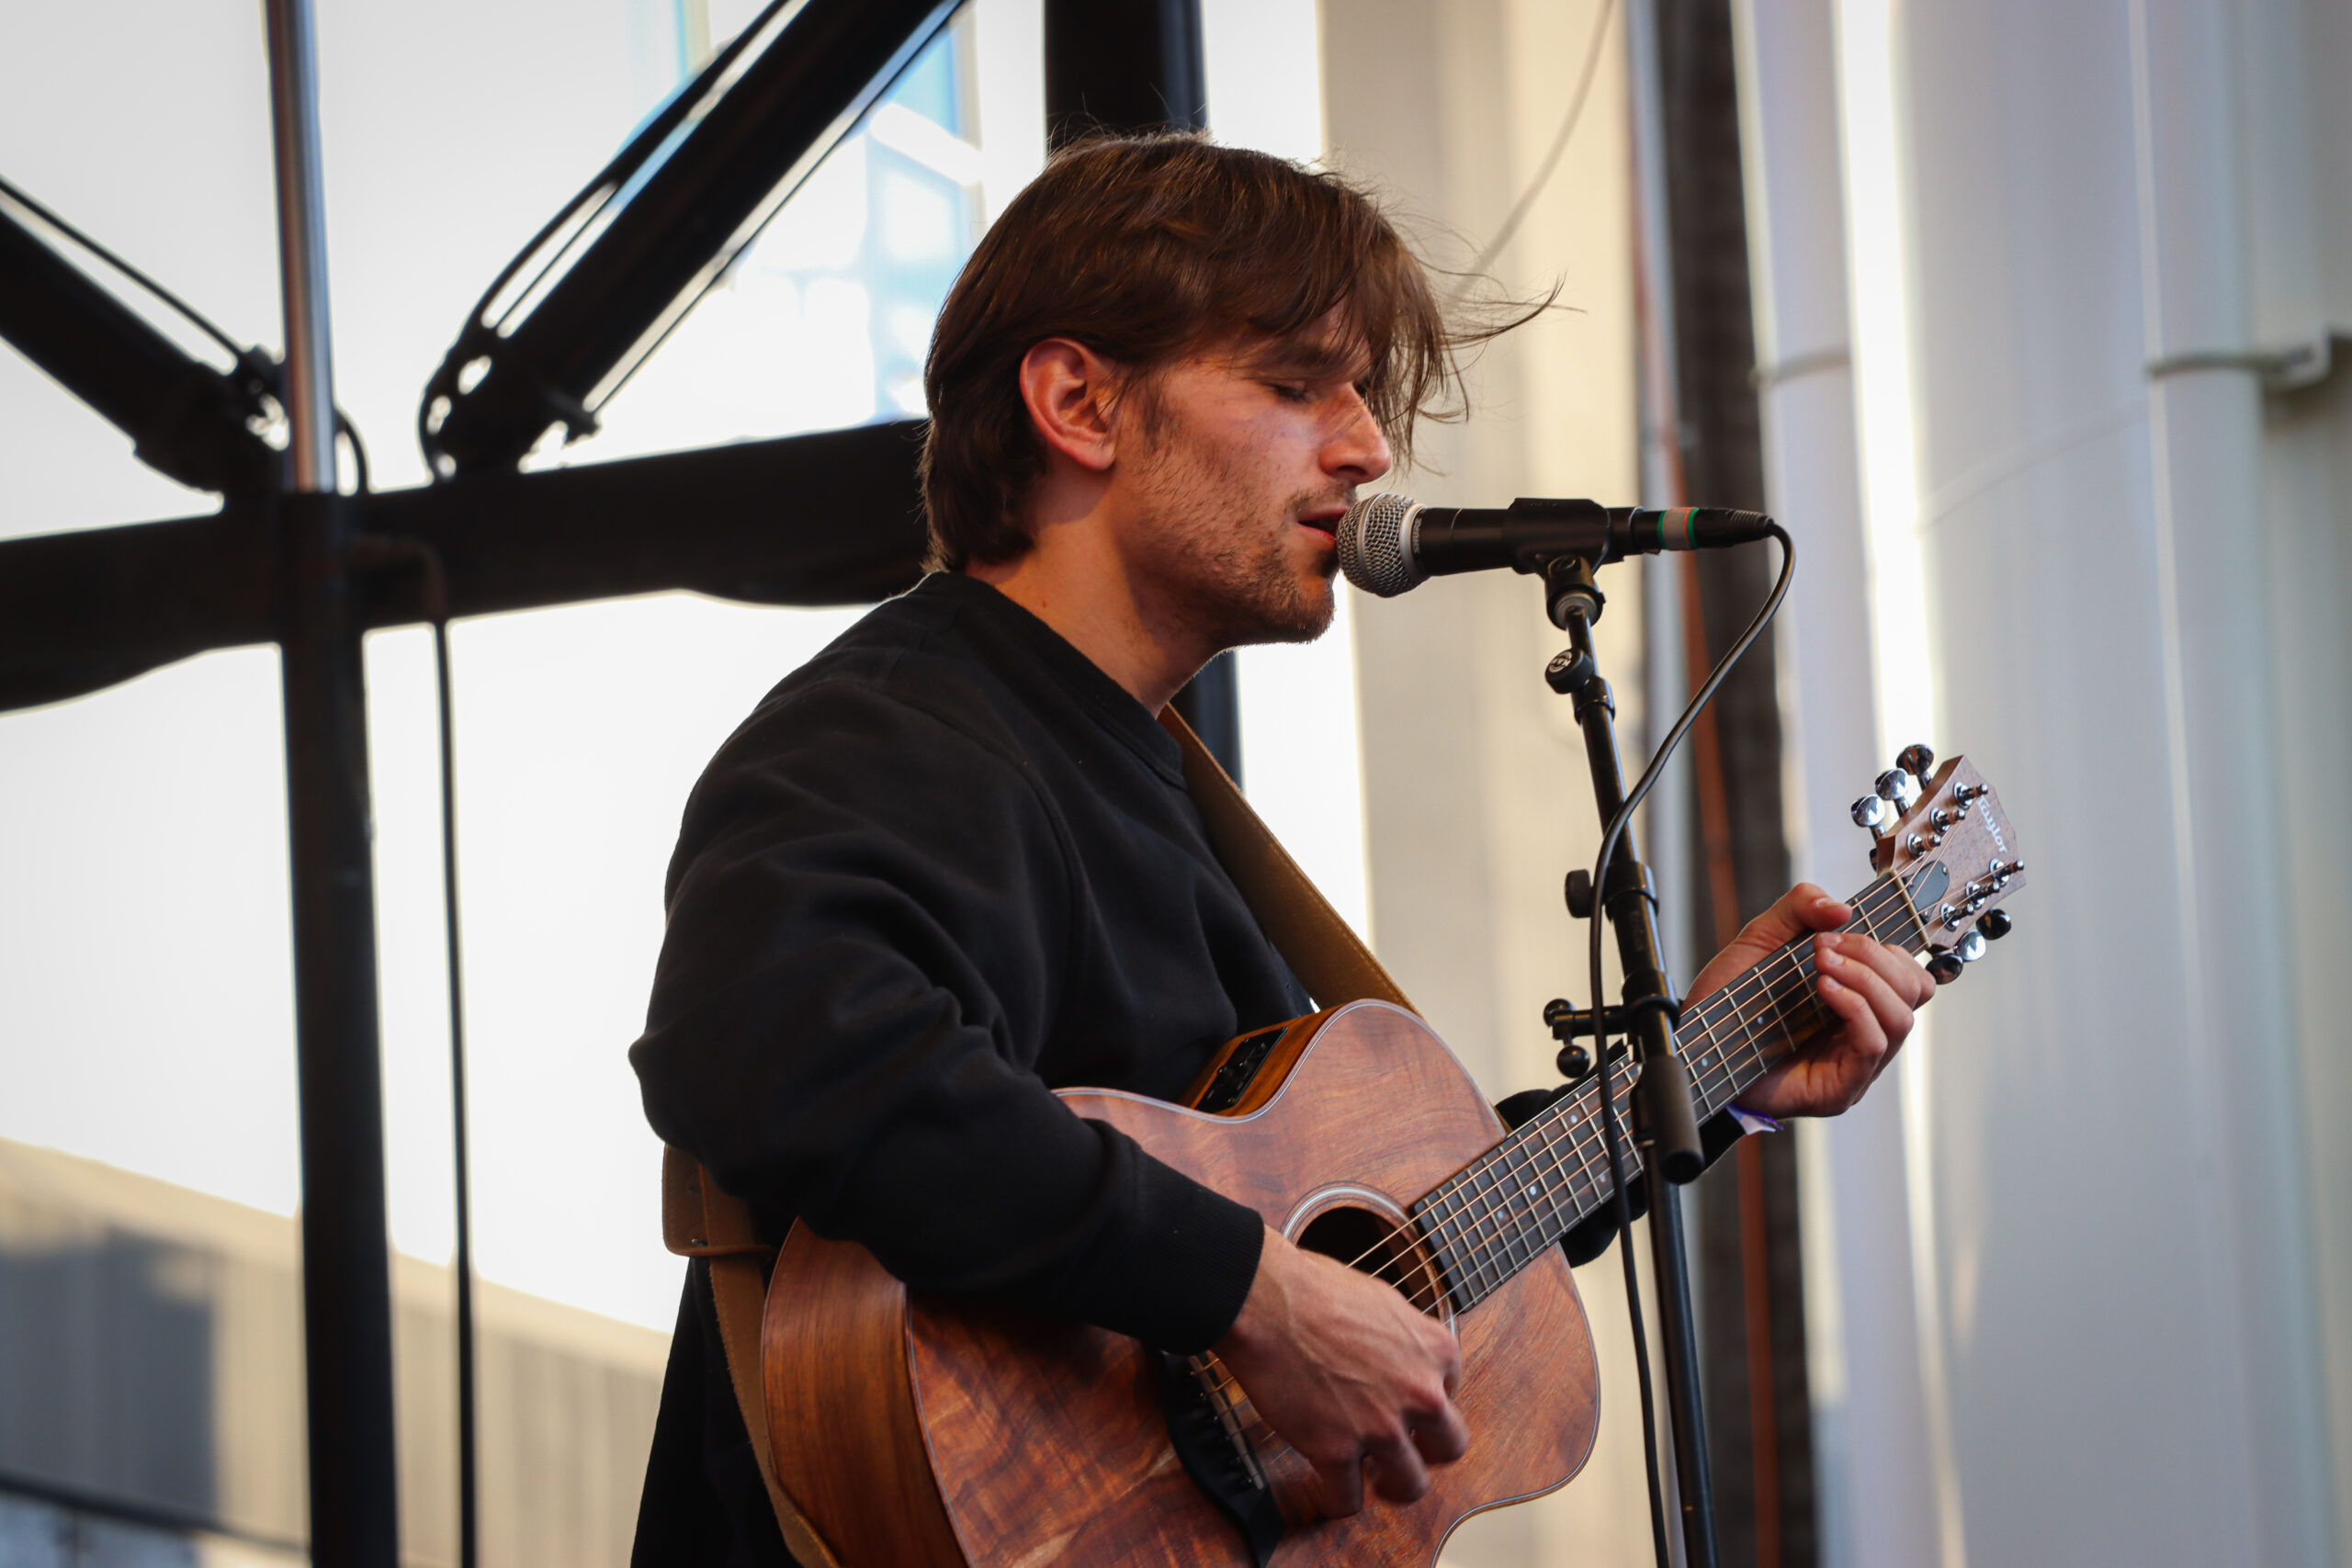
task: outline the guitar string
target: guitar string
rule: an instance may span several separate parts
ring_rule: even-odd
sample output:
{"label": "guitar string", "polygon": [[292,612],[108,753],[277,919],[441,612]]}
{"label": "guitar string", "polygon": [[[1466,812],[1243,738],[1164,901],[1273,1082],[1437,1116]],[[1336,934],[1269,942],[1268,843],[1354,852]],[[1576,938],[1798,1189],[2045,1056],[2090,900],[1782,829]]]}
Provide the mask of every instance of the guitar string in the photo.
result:
{"label": "guitar string", "polygon": [[[1739,1045],[1755,1066],[1767,1067],[1773,1053],[1785,1053],[1773,1030],[1787,1024],[1800,1001],[1826,1021],[1827,1013],[1812,985],[1788,986],[1792,977],[1808,980],[1817,976],[1811,942],[1792,942],[1702,1002],[1702,1026],[1693,1035],[1709,1059],[1698,1063],[1702,1096],[1739,1081],[1740,1070],[1731,1053],[1713,1058],[1725,1044]],[[1463,1203],[1465,1182],[1453,1182],[1435,1195],[1461,1205],[1431,1230],[1448,1239],[1458,1239],[1462,1228],[1457,1215],[1468,1214],[1475,1248],[1468,1284],[1482,1295],[1489,1289],[1485,1275],[1514,1273],[1537,1248],[1514,1247],[1505,1253],[1506,1269],[1497,1269],[1493,1247],[1476,1227],[1490,1216],[1469,1205],[1484,1203],[1480,1196]],[[1572,1201],[1581,1201],[1588,1190],[1596,1204],[1606,1192],[1589,1167],[1594,1143],[1588,1134],[1570,1145],[1577,1161],[1561,1159],[1557,1134],[1562,1123],[1579,1121],[1573,1113],[1538,1122],[1534,1137],[1565,1174]],[[1908,904],[1889,876],[1854,899],[1859,914],[1851,923],[1875,936],[1883,934],[1881,919],[1890,903]],[[1549,1209],[1555,1224],[1561,1223],[1561,1205],[1555,1190],[1534,1189]],[[1715,1032],[1730,1024],[1739,1025],[1739,1038],[1728,1043],[1715,1041]],[[1510,1241],[1517,1242],[1528,1228],[1521,1220]],[[1765,1003],[1765,1016],[1751,1016],[1750,1008]],[[1580,1098],[1577,1111],[1592,1109]]]}
{"label": "guitar string", "polygon": [[[1525,1189],[1495,1201],[1495,1167],[1525,1155],[1525,1145],[1541,1140],[1546,1153],[1566,1169],[1572,1198],[1581,1175],[1598,1196],[1605,1196],[1589,1172],[1562,1162],[1555,1134],[1559,1123],[1577,1120],[1575,1116],[1540,1118],[1528,1140],[1512,1139],[1455,1175],[1415,1205],[1439,1213],[1439,1221],[1424,1233],[1432,1242],[1469,1244],[1453,1248],[1474,1277],[1498,1270],[1506,1279],[1527,1260],[1511,1255],[1510,1247],[1526,1229],[1522,1221],[1507,1234],[1498,1221],[1509,1217]],[[1702,1002],[1712,1014],[1692,1038],[1705,1042],[1710,1055],[1724,1043],[1712,1040],[1714,1032],[1732,1022],[1741,1025],[1741,1039],[1727,1043],[1744,1044],[1755,1066],[1767,1066],[1766,1030],[1785,1022],[1800,998],[1818,1013],[1826,1013],[1812,985],[1788,986],[1817,976],[1811,941],[1792,942]],[[1889,874],[1855,898],[1858,914],[1849,926],[1880,936],[1880,917],[1897,905],[1918,919],[1900,882]],[[1738,1079],[1739,1066],[1728,1056],[1701,1064],[1702,1094]],[[1586,1133],[1571,1143],[1572,1154],[1587,1158],[1598,1144]],[[1560,1212],[1557,1199],[1543,1191],[1556,1220]],[[1751,1017],[1748,1009],[1765,1003],[1765,1017]],[[1589,1110],[1585,1097],[1579,1096],[1575,1109]],[[1719,998],[1729,1001],[1728,1012],[1716,1005]]]}
{"label": "guitar string", "polygon": [[[1730,1052],[1743,1051],[1748,1065],[1762,1070],[1796,1041],[1783,1027],[1801,1003],[1809,1006],[1822,1023],[1831,1021],[1813,984],[1786,986],[1785,982],[1817,980],[1816,943],[1802,939],[1782,948],[1703,1000],[1700,1028],[1689,1037],[1694,1055],[1713,1059],[1699,1061],[1694,1077],[1703,1100],[1712,1092],[1703,1086],[1717,1074],[1725,1084],[1739,1078],[1742,1066]],[[1929,933],[1900,877],[1885,873],[1853,900],[1857,914],[1845,929],[1860,928],[1874,939],[1887,940],[1877,921],[1893,906],[1909,918],[1904,937],[1917,936],[1922,949]],[[1419,1312],[1430,1313],[1445,1292],[1435,1242],[1460,1239],[1458,1221],[1466,1215],[1473,1226],[1508,1212],[1508,1196],[1503,1206],[1455,1213],[1423,1235],[1431,1244],[1426,1263],[1411,1270],[1424,1281],[1406,1297]],[[1222,1359],[1210,1354],[1204,1382],[1245,1432],[1261,1432],[1283,1451],[1297,1451],[1266,1420]],[[1562,1159],[1553,1135],[1558,1118],[1537,1123],[1534,1134],[1555,1164],[1566,1169],[1573,1201],[1578,1176],[1584,1177],[1597,1201],[1603,1196],[1589,1168],[1594,1141],[1582,1133],[1568,1146],[1576,1163]],[[1359,1268],[1376,1252],[1387,1251],[1385,1267],[1413,1267],[1415,1247],[1397,1248],[1398,1236],[1393,1232],[1358,1256],[1349,1266]],[[1424,1202],[1467,1184],[1462,1179],[1489,1174],[1497,1150],[1446,1182]],[[1540,1247],[1516,1261],[1492,1288],[1498,1288],[1540,1252]],[[1538,1185],[1556,1224],[1561,1217],[1558,1201],[1551,1190]],[[1458,1311],[1466,1314],[1491,1293],[1491,1288],[1481,1291]],[[1716,1041],[1716,1032],[1735,1023],[1740,1027],[1735,1038]],[[1747,1007],[1759,1001],[1767,1005],[1763,1016],[1750,1018]],[[1773,1030],[1787,1035],[1786,1043],[1770,1040]],[[1488,1264],[1481,1261],[1472,1272],[1483,1275]],[[1498,1241],[1514,1240],[1498,1231]]]}
{"label": "guitar string", "polygon": [[[1563,1124],[1590,1123],[1589,1115],[1555,1114],[1539,1122],[1532,1135],[1459,1173],[1416,1207],[1438,1215],[1427,1233],[1435,1241],[1451,1244],[1462,1282],[1481,1296],[1520,1268],[1538,1249],[1522,1245],[1532,1207],[1510,1201],[1530,1194],[1524,1187],[1505,1201],[1512,1223],[1507,1233],[1498,1217],[1505,1212],[1492,1201],[1495,1167],[1515,1164],[1525,1169],[1531,1145],[1539,1142],[1568,1186],[1571,1202],[1600,1201],[1607,1192],[1589,1164],[1595,1144],[1588,1133],[1570,1145],[1575,1160],[1562,1159],[1558,1134]],[[1792,943],[1707,999],[1694,1039],[1703,1042],[1707,1059],[1699,1064],[1702,1094],[1711,1095],[1739,1079],[1739,1065],[1725,1044],[1745,1046],[1740,1055],[1760,1068],[1782,1047],[1771,1027],[1786,1025],[1799,1000],[1825,1019],[1827,1013],[1812,986],[1787,983],[1817,976],[1810,942]],[[1855,898],[1857,925],[1876,937],[1888,934],[1883,918],[1890,907],[1901,906],[1913,928],[1905,938],[1925,934],[1903,888],[1889,875]],[[1555,1182],[1552,1190],[1533,1188],[1557,1224],[1563,1216]],[[1715,1041],[1716,1032],[1737,1023],[1741,1038],[1728,1043]],[[1595,1110],[1586,1095],[1573,1103],[1576,1112]],[[1750,1012],[1761,1002],[1764,1017]]]}
{"label": "guitar string", "polygon": [[[1574,1116],[1540,1118],[1528,1140],[1508,1140],[1417,1203],[1419,1209],[1456,1200],[1482,1179],[1487,1188],[1446,1212],[1421,1235],[1432,1245],[1468,1243],[1449,1247],[1461,1264],[1462,1284],[1477,1292],[1472,1304],[1513,1274],[1541,1248],[1519,1248],[1531,1212],[1513,1214],[1514,1200],[1529,1190],[1523,1187],[1497,1198],[1494,1167],[1513,1156],[1523,1161],[1528,1145],[1539,1140],[1551,1161],[1564,1171],[1572,1201],[1580,1198],[1579,1184],[1598,1201],[1607,1195],[1589,1167],[1598,1142],[1589,1132],[1577,1134],[1564,1159],[1555,1134],[1560,1122],[1578,1121]],[[1766,1048],[1758,1043],[1770,1029],[1784,1024],[1800,1002],[1826,1016],[1813,986],[1787,984],[1815,978],[1811,941],[1792,942],[1729,983],[1700,1005],[1712,1015],[1694,1035],[1711,1055],[1718,1046],[1713,1033],[1731,1022],[1741,1024],[1741,1039],[1756,1066],[1770,1066]],[[1858,913],[1849,926],[1880,936],[1880,919],[1892,904],[1909,909],[1907,892],[1894,876],[1883,876],[1854,899]],[[1702,1064],[1702,1081],[1736,1081],[1738,1068],[1728,1057]],[[1557,1223],[1562,1216],[1558,1198],[1539,1184],[1537,1190]],[[1356,1268],[1386,1243],[1385,1238],[1351,1262]],[[1418,1292],[1408,1296],[1424,1312],[1434,1303],[1418,1300]],[[1507,1233],[1499,1222],[1517,1217],[1519,1222]],[[1751,1017],[1749,1008],[1765,1003],[1763,1015]],[[1484,1275],[1497,1274],[1493,1286],[1484,1285]]]}
{"label": "guitar string", "polygon": [[[1527,1173],[1537,1178],[1498,1201],[1465,1182],[1446,1196],[1457,1206],[1440,1209],[1440,1220],[1428,1233],[1436,1242],[1471,1245],[1448,1248],[1468,1268],[1456,1270],[1469,1308],[1521,1269],[1549,1240],[1529,1244],[1530,1220],[1538,1218],[1532,1204],[1539,1200],[1549,1212],[1548,1227],[1566,1232],[1605,1199],[1610,1189],[1593,1166],[1600,1141],[1589,1129],[1595,1125],[1589,1102],[1580,1100],[1575,1112],[1538,1123],[1498,1161],[1490,1155],[1487,1165],[1515,1161],[1524,1167],[1537,1145],[1553,1169],[1548,1185],[1532,1169]],[[1794,1010],[1794,1000],[1775,999],[1770,1016],[1752,1021],[1750,1027],[1758,1031],[1784,1021]],[[1569,1123],[1580,1127],[1563,1148],[1560,1133]],[[1620,1096],[1622,1118],[1633,1095],[1630,1083]],[[1566,1186],[1570,1212],[1564,1213],[1559,1189]]]}
{"label": "guitar string", "polygon": [[[1790,943],[1705,999],[1713,1006],[1691,1040],[1711,1055],[1722,1045],[1743,1046],[1756,1066],[1768,1065],[1767,1031],[1783,1025],[1801,1003],[1810,1006],[1817,1016],[1827,1016],[1813,986],[1807,985],[1775,990],[1776,983],[1818,977],[1817,966],[1808,969],[1815,950],[1810,942]],[[1281,1450],[1296,1452],[1248,1399],[1248,1393],[1219,1358],[1211,1357],[1204,1382],[1246,1434],[1261,1434]],[[1430,1312],[1443,1290],[1435,1256],[1412,1270],[1423,1281],[1406,1295],[1418,1311]],[[1392,1233],[1358,1256],[1351,1267],[1360,1267],[1375,1253],[1387,1252],[1382,1265],[1412,1267],[1414,1248],[1398,1248],[1398,1236]],[[1879,936],[1874,917],[1884,912],[1886,887],[1856,897],[1857,916],[1849,924]],[[1702,1066],[1699,1077],[1721,1071],[1727,1081],[1739,1076],[1728,1055]],[[1717,1031],[1735,1022],[1741,1026],[1736,1039],[1720,1043],[1713,1039]],[[1549,1125],[1537,1129],[1548,1153],[1558,1156]],[[1593,1143],[1582,1135],[1571,1149],[1588,1161]],[[1766,1015],[1751,1018],[1747,1009],[1759,1000],[1769,1005]],[[1485,1289],[1458,1311],[1470,1311],[1492,1291]],[[1577,1175],[1589,1176],[1589,1169],[1571,1168],[1569,1183],[1573,1194]],[[1560,1218],[1557,1200],[1545,1193],[1555,1222]],[[1529,1259],[1517,1258],[1510,1272],[1514,1275]],[[1909,908],[1907,896],[1898,901]]]}
{"label": "guitar string", "polygon": [[[1540,1180],[1496,1200],[1495,1167],[1515,1162],[1525,1168],[1531,1145],[1539,1142],[1577,1203],[1589,1195],[1596,1204],[1607,1191],[1591,1169],[1590,1159],[1597,1144],[1589,1133],[1577,1134],[1564,1159],[1557,1134],[1562,1123],[1591,1119],[1571,1115],[1539,1120],[1527,1139],[1512,1140],[1445,1184],[1417,1208],[1437,1201],[1438,1222],[1423,1233],[1434,1245],[1456,1244],[1448,1248],[1463,1267],[1453,1270],[1479,1299],[1522,1267],[1541,1248],[1523,1245],[1532,1207],[1513,1201],[1532,1191],[1544,1202],[1555,1225],[1564,1221],[1555,1180],[1548,1190]],[[1756,1043],[1774,1026],[1785,1024],[1800,1002],[1825,1012],[1811,985],[1786,987],[1787,980],[1813,978],[1810,944],[1793,942],[1723,989],[1730,1008],[1700,1032],[1702,1038],[1726,1023],[1737,1021],[1757,1066],[1767,1065],[1767,1052]],[[1718,1069],[1731,1082],[1739,1075],[1727,1063],[1709,1065],[1702,1076],[1710,1080]],[[1748,1010],[1760,1000],[1768,1005],[1764,1017],[1752,1017]],[[1581,1096],[1577,1110],[1591,1110]]]}

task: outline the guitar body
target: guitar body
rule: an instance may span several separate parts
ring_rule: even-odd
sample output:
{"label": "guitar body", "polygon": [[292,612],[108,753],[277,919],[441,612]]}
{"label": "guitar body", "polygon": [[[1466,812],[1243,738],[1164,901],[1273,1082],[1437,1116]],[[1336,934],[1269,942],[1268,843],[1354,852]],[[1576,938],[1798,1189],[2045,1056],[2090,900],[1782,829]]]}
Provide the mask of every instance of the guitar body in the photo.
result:
{"label": "guitar body", "polygon": [[[824,1240],[796,1225],[777,1261],[762,1327],[764,1390],[780,1479],[843,1568],[1019,1568],[1253,1564],[1243,1533],[1180,1462],[1162,1404],[1158,1357],[1133,1339],[1098,1328],[908,1291],[858,1246]],[[1066,1090],[1072,1110],[1118,1127],[1163,1161],[1244,1203],[1292,1238],[1352,1259],[1363,1236],[1400,1224],[1408,1204],[1497,1144],[1503,1129],[1460,1063],[1418,1017],[1381,1002],[1357,1002],[1293,1027],[1229,1114],[1212,1114],[1114,1090]],[[1433,1470],[1431,1492],[1410,1506],[1374,1500],[1351,1518],[1320,1519],[1313,1472],[1259,1423],[1251,1448],[1287,1529],[1270,1561],[1280,1568],[1335,1563],[1428,1568],[1452,1529],[1471,1514],[1560,1487],[1584,1464],[1598,1425],[1598,1377],[1588,1325],[1566,1261],[1555,1247],[1458,1318],[1440,1310],[1461,1341],[1464,1371],[1457,1400],[1471,1435],[1464,1459]],[[1398,1263],[1403,1288],[1438,1296],[1426,1257]],[[1246,1428],[1255,1417],[1243,1397],[1232,1416]]]}

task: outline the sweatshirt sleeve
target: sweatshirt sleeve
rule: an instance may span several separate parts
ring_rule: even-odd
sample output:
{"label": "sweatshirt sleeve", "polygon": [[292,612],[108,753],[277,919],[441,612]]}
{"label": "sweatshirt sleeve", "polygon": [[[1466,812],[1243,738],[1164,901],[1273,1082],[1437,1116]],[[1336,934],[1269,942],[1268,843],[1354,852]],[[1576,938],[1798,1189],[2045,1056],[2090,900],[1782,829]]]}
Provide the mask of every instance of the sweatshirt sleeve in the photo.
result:
{"label": "sweatshirt sleeve", "polygon": [[1080,1119],[1045,1086],[1030,1055],[1051,1024],[1070,944],[1070,864],[1062,832],[1015,760],[930,714],[855,682],[802,688],[764,709],[720,752],[688,805],[646,1031],[630,1051],[651,1125],[766,1216],[796,1215],[823,1236],[858,1241],[910,1286],[997,1296],[1188,1352],[1216,1342],[1238,1314],[1254,1275],[1263,1229],[1256,1213],[1183,1177],[1105,1124]]}

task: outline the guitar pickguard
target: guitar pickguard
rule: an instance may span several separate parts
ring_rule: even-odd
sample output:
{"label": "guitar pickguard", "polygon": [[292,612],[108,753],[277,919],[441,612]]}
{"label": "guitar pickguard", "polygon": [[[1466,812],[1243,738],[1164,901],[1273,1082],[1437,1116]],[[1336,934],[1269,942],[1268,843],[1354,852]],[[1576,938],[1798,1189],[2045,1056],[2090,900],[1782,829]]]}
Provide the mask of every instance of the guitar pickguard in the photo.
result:
{"label": "guitar pickguard", "polygon": [[1204,1357],[1154,1351],[1153,1358],[1169,1436],[1178,1458],[1197,1485],[1238,1528],[1259,1568],[1267,1568],[1286,1529],[1272,1484],[1218,1379],[1215,1363]]}

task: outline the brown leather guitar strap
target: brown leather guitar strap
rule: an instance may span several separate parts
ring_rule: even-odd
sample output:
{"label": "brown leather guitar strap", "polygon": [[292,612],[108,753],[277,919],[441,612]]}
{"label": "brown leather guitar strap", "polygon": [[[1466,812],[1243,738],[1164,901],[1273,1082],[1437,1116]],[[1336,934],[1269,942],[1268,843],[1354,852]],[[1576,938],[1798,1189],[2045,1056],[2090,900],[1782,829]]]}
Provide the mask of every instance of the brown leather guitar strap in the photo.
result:
{"label": "brown leather guitar strap", "polygon": [[775,1249],[758,1241],[749,1205],[709,1180],[698,1161],[674,1146],[665,1146],[662,1171],[662,1217],[665,1246],[675,1255],[707,1259],[711,1292],[728,1372],[757,1463],[788,1550],[805,1568],[841,1568],[839,1562],[778,1481],[765,1413],[760,1346],[766,1287],[764,1265]]}
{"label": "brown leather guitar strap", "polygon": [[1268,937],[1318,1006],[1327,1008],[1359,999],[1379,999],[1415,1011],[1390,974],[1291,857],[1198,737],[1172,705],[1161,711],[1160,723],[1182,746],[1185,781],[1216,854]]}
{"label": "brown leather guitar strap", "polygon": [[[1391,976],[1291,857],[1184,719],[1170,706],[1159,720],[1182,746],[1184,779],[1216,854],[1272,942],[1317,1004],[1326,1008],[1358,999],[1380,999],[1411,1010],[1411,1005]],[[806,1568],[841,1568],[836,1558],[778,1482],[764,1407],[760,1344],[766,1285],[763,1265],[775,1250],[756,1239],[749,1206],[708,1179],[697,1161],[674,1146],[664,1151],[662,1210],[665,1243],[673,1254],[708,1259],[711,1289],[729,1378],[786,1545]]]}

